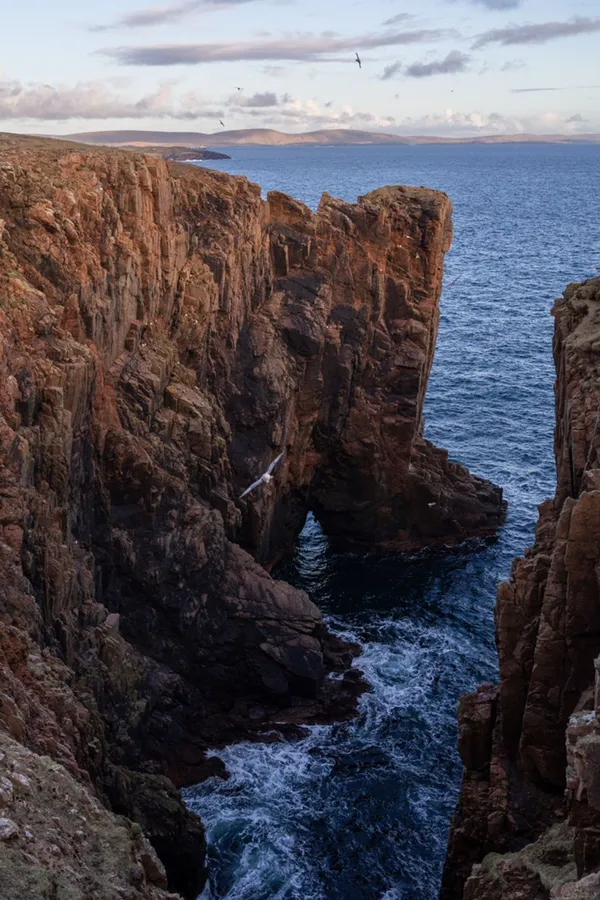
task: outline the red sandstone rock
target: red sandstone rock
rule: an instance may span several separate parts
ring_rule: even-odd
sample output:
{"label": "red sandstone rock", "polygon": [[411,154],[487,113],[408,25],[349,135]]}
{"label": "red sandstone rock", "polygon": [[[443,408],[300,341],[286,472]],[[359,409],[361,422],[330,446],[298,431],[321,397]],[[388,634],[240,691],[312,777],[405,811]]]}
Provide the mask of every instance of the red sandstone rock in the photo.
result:
{"label": "red sandstone rock", "polygon": [[[444,254],[451,240],[450,201],[442,194],[415,188],[382,188],[352,205],[324,196],[317,214],[280,193],[265,200],[248,181],[147,157],[32,139],[4,137],[0,141],[0,633],[0,724],[16,739],[58,760],[78,779],[90,779],[113,807],[142,821],[167,867],[169,885],[195,897],[203,876],[202,828],[163,777],[185,784],[206,775],[205,749],[244,737],[257,738],[277,720],[292,733],[300,720],[323,721],[350,715],[363,685],[354,676],[329,681],[327,672],[347,669],[357,651],[327,634],[318,610],[305,593],[272,579],[256,561],[270,563],[290,547],[311,508],[331,535],[352,543],[411,548],[491,534],[505,515],[500,490],[472,475],[422,438],[422,407],[436,340]],[[286,454],[274,481],[239,502],[240,493],[282,449]]]}
{"label": "red sandstone rock", "polygon": [[[600,868],[599,761],[595,719],[586,733],[579,733],[588,712],[568,722],[575,708],[590,709],[595,659],[600,652],[600,412],[597,386],[600,379],[600,278],[581,285],[570,285],[555,306],[556,421],[555,450],[558,478],[556,498],[541,505],[535,545],[513,564],[510,581],[499,586],[495,615],[500,671],[499,700],[494,743],[488,760],[490,778],[474,797],[471,784],[481,777],[481,757],[463,757],[469,768],[463,776],[463,787],[451,833],[441,898],[461,898],[472,863],[480,861],[486,852],[515,849],[535,839],[564,814],[562,798],[569,749],[568,792],[571,820],[576,829],[575,854],[580,877]],[[468,702],[459,711],[462,745],[480,745],[480,722],[469,717]],[[506,771],[505,790],[501,796],[493,793],[493,770]],[[475,890],[476,877],[464,897],[487,897],[484,882]],[[500,827],[489,818],[497,811],[502,813]],[[575,889],[563,896],[579,896]]]}

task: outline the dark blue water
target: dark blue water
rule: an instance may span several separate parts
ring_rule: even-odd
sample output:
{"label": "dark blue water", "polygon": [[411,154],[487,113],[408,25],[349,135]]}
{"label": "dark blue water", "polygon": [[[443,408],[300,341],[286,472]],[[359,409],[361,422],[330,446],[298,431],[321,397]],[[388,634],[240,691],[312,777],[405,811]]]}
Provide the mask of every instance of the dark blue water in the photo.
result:
{"label": "dark blue water", "polygon": [[459,694],[496,675],[492,612],[497,582],[508,575],[510,563],[532,540],[537,504],[554,491],[552,321],[549,308],[568,282],[591,276],[600,264],[600,147],[544,145],[478,146],[406,148],[236,148],[218,168],[257,180],[265,189],[282,189],[315,208],[323,190],[351,201],[377,186],[399,183],[428,186],[446,191],[454,203],[455,239],[446,263],[446,282],[458,281],[444,291],[438,345],[426,403],[426,434],[477,473],[502,484],[509,502],[508,521],[495,545],[471,547],[444,557],[379,559],[331,552],[314,522],[307,523],[293,558],[278,574],[310,592],[336,630],[363,643],[359,662],[373,689],[362,699],[359,719],[343,725],[313,728],[299,743],[262,746],[240,744],[220,753],[233,777],[225,783],[215,779],[187,792],[188,803],[201,814],[209,834],[211,879],[203,897],[250,900],[433,900],[437,896],[449,823],[459,784],[455,713]]}

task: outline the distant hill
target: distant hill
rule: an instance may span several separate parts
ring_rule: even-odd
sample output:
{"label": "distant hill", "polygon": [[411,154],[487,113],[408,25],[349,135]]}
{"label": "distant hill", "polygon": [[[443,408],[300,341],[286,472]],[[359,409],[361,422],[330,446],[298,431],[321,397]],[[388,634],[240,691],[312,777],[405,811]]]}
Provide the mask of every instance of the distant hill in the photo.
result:
{"label": "distant hill", "polygon": [[121,130],[78,133],[65,136],[66,139],[92,144],[143,147],[161,145],[195,147],[250,145],[284,146],[289,145],[367,145],[473,144],[522,143],[542,142],[547,143],[600,143],[600,134],[560,135],[539,135],[533,134],[503,135],[457,138],[429,136],[409,136],[345,129],[333,129],[293,134],[267,129],[243,129],[211,133]]}

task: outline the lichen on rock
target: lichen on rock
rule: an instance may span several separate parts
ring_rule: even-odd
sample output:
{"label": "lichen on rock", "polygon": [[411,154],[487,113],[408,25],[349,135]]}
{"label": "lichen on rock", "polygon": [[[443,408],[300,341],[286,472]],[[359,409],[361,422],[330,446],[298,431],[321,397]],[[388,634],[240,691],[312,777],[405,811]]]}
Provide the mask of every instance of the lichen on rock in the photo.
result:
{"label": "lichen on rock", "polygon": [[175,900],[176,896],[168,891],[165,870],[147,838],[126,819],[113,815],[77,780],[61,765],[47,757],[33,753],[0,731],[0,753],[4,781],[12,783],[14,790],[5,811],[11,818],[0,817],[0,897],[4,900],[34,900],[57,897],[67,900],[114,900],[118,897],[129,900]]}

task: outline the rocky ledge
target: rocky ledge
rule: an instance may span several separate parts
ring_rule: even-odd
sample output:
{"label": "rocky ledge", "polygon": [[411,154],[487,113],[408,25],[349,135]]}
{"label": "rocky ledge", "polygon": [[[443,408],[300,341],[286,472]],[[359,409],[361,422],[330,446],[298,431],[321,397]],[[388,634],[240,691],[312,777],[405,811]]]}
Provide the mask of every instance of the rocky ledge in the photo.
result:
{"label": "rocky ledge", "polygon": [[557,487],[555,498],[540,505],[535,545],[513,564],[510,580],[498,588],[495,618],[500,671],[500,686],[486,685],[462,698],[459,713],[459,749],[465,768],[457,811],[452,825],[441,897],[445,900],[580,898],[600,898],[600,683],[596,674],[600,664],[600,411],[598,388],[600,381],[600,278],[570,286],[555,306],[556,423],[555,440]]}
{"label": "rocky ledge", "polygon": [[[34,883],[52,853],[68,867],[70,897],[97,863],[83,852],[95,824],[119,855],[97,866],[124,869],[116,897],[157,897],[167,889],[195,898],[205,878],[202,823],[184,807],[176,787],[199,780],[219,765],[204,752],[239,738],[265,739],[293,733],[301,722],[324,722],[351,715],[363,686],[352,660],[358,650],[330,635],[309,596],[271,577],[264,568],[290,548],[311,509],[332,537],[359,546],[412,548],[492,534],[505,515],[500,489],[473,476],[422,437],[422,407],[436,340],[444,254],[451,239],[451,202],[442,194],[415,188],[383,188],[350,205],[324,195],[317,214],[278,192],[262,201],[258,187],[238,178],[122,151],[92,149],[62,142],[0,136],[0,724],[6,792],[0,832],[0,894],[9,896],[16,870]],[[78,851],[71,827],[42,784],[54,772],[84,836]],[[284,451],[275,479],[240,501],[240,493]],[[35,817],[19,797],[20,775],[35,783]],[[107,808],[86,813],[82,791],[92,792]],[[161,859],[159,864],[126,820],[137,823]],[[59,863],[47,873],[55,896]]]}

